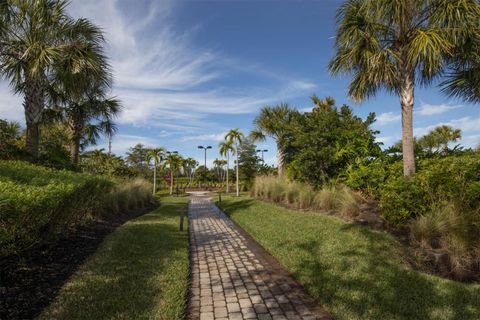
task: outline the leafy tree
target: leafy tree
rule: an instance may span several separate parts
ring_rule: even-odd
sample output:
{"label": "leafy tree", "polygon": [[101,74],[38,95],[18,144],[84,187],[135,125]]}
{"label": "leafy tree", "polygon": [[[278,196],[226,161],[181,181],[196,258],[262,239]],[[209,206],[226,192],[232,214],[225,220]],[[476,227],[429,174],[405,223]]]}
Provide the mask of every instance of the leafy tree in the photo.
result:
{"label": "leafy tree", "polygon": [[236,195],[239,196],[239,146],[243,139],[244,139],[244,134],[240,131],[239,127],[235,129],[231,129],[224,137],[226,142],[229,143],[235,147],[236,161]]}
{"label": "leafy tree", "polygon": [[273,107],[266,107],[262,108],[259,115],[255,118],[254,123],[255,127],[250,136],[255,140],[265,140],[266,136],[270,136],[275,139],[277,146],[277,156],[278,174],[283,175],[284,160],[283,149],[289,132],[289,124],[294,117],[298,116],[298,111],[291,108],[286,104],[281,104]]}
{"label": "leafy tree", "polygon": [[155,196],[156,190],[157,172],[157,168],[164,158],[165,154],[165,149],[160,147],[161,148],[156,148],[148,149],[147,152],[147,163],[149,163],[153,161],[153,193]]}
{"label": "leafy tree", "polygon": [[339,9],[337,15],[338,24],[335,47],[336,53],[329,66],[330,71],[335,75],[342,72],[354,75],[349,87],[349,94],[355,101],[362,101],[375,95],[378,90],[383,88],[399,96],[402,112],[402,140],[404,171],[404,176],[412,176],[415,172],[413,124],[414,89],[417,82],[428,84],[447,70],[458,58],[455,53],[467,46],[470,39],[478,37],[478,27],[480,19],[480,6],[477,0],[439,0],[435,1],[419,0],[400,1],[392,0],[348,0]]}
{"label": "leafy tree", "polygon": [[247,139],[242,140],[239,146],[240,153],[239,156],[239,165],[240,169],[239,173],[240,179],[244,182],[247,187],[251,187],[252,184],[259,169],[259,159],[256,152],[256,146],[252,140],[247,138]]}
{"label": "leafy tree", "polygon": [[103,175],[113,177],[129,177],[134,175],[134,173],[128,166],[122,157],[121,157],[106,153],[103,149],[95,149],[81,154],[80,159],[80,167],[84,173],[85,172],[97,175]]}
{"label": "leafy tree", "polygon": [[141,175],[145,177],[149,177],[149,170],[147,160],[146,162],[148,149],[144,145],[139,143],[133,147],[132,146],[126,154],[126,161],[129,166],[135,171],[136,171],[138,175]]}
{"label": "leafy tree", "polygon": [[23,146],[21,140],[21,127],[19,123],[15,122],[11,122],[4,120],[0,120],[0,159],[15,159],[23,155]]}
{"label": "leafy tree", "polygon": [[349,166],[362,160],[377,157],[382,153],[379,144],[374,141],[376,132],[369,127],[375,120],[375,115],[372,113],[364,120],[354,115],[351,109],[344,105],[338,110],[333,107],[331,111],[313,112],[303,114],[293,128],[295,137],[288,143],[292,144],[291,148],[295,150],[288,168],[289,175],[299,180],[307,182],[315,186],[319,186],[331,179],[336,178]]}
{"label": "leafy tree", "polygon": [[225,157],[227,158],[226,169],[226,193],[229,193],[229,167],[230,153],[234,154],[235,150],[233,147],[233,143],[229,141],[224,141],[219,143],[219,151],[220,155]]}
{"label": "leafy tree", "polygon": [[15,92],[23,94],[26,123],[26,148],[33,156],[37,156],[38,152],[40,136],[39,126],[42,120],[42,115],[50,83],[59,77],[59,69],[61,74],[82,72],[87,69],[89,73],[103,73],[104,64],[98,58],[102,53],[102,47],[104,40],[101,30],[86,19],[79,19],[75,20],[68,16],[66,12],[67,1],[61,0],[12,0],[5,4],[7,13],[1,16],[2,23],[4,27],[0,35],[2,47],[0,51],[1,71],[10,82]]}

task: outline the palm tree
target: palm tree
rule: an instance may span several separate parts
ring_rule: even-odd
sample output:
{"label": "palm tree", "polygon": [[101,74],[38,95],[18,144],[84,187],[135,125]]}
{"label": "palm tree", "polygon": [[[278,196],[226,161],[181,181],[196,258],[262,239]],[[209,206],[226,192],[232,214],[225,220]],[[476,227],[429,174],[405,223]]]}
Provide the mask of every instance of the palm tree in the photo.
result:
{"label": "palm tree", "polygon": [[224,167],[227,163],[227,161],[222,159],[218,159],[218,158],[213,161],[213,165],[214,164],[216,170],[217,176],[219,182],[223,182],[224,180]]}
{"label": "palm tree", "polygon": [[189,180],[189,184],[192,183],[195,168],[198,166],[198,161],[190,157],[182,160],[182,165]]}
{"label": "palm tree", "polygon": [[461,130],[459,129],[454,129],[451,127],[447,125],[442,125],[433,129],[433,130],[428,134],[433,136],[437,143],[443,147],[443,151],[444,155],[448,155],[448,144],[451,142],[455,142],[460,139],[461,139]]}
{"label": "palm tree", "polygon": [[353,74],[353,79],[349,87],[349,94],[355,101],[362,101],[373,96],[382,88],[399,96],[402,113],[402,133],[403,167],[405,176],[412,176],[415,172],[413,128],[414,85],[419,81],[423,84],[428,84],[447,70],[455,56],[456,48],[463,47],[468,39],[476,35],[480,18],[480,6],[476,0],[401,1],[393,0],[348,0],[337,11],[337,30],[335,47],[336,53],[329,66],[330,71],[335,75],[340,73]]}
{"label": "palm tree", "polygon": [[290,127],[290,123],[298,113],[297,111],[291,108],[286,104],[283,103],[273,107],[266,107],[262,108],[259,115],[255,118],[254,123],[255,127],[250,136],[254,141],[265,140],[267,135],[275,139],[277,147],[278,174],[282,177],[284,169],[284,162],[283,148],[289,133],[291,132]]}
{"label": "palm tree", "polygon": [[335,100],[334,98],[329,96],[324,99],[319,99],[316,95],[312,95],[311,99],[314,104],[313,112],[328,112],[332,111],[335,105]]}
{"label": "palm tree", "polygon": [[182,158],[176,153],[168,153],[167,157],[165,159],[165,164],[168,165],[169,169],[170,177],[170,195],[174,194],[173,193],[174,177],[175,172],[179,169],[182,163]]}
{"label": "palm tree", "polygon": [[235,149],[234,151],[233,144],[229,141],[223,141],[225,142],[220,142],[219,147],[219,152],[221,156],[226,156],[227,160],[226,167],[226,192],[228,195],[229,191],[229,161],[230,153],[234,153]]}
{"label": "palm tree", "polygon": [[149,163],[153,160],[153,174],[154,172],[153,179],[153,193],[155,196],[156,190],[156,179],[157,181],[156,175],[158,164],[160,164],[164,157],[165,153],[165,149],[164,149],[160,147],[159,148],[155,148],[149,149],[148,148],[146,160],[148,164]]}
{"label": "palm tree", "polygon": [[41,122],[49,85],[59,74],[76,73],[86,70],[92,74],[103,73],[104,60],[98,58],[102,56],[102,46],[104,42],[102,31],[86,19],[75,20],[68,16],[66,12],[67,1],[61,0],[17,0],[8,2],[8,17],[2,16],[2,19],[8,19],[4,29],[0,36],[1,43],[0,58],[1,72],[10,82],[16,93],[21,93],[24,97],[24,106],[26,122],[26,148],[33,156],[37,156],[40,136],[39,126]]}
{"label": "palm tree", "polygon": [[[239,196],[239,145],[242,141],[244,137],[244,135],[240,130],[239,128],[235,128],[237,129],[232,129],[226,134],[224,140],[225,138],[226,142],[230,144],[235,146],[236,162],[236,195]],[[227,185],[228,187],[228,182]]]}

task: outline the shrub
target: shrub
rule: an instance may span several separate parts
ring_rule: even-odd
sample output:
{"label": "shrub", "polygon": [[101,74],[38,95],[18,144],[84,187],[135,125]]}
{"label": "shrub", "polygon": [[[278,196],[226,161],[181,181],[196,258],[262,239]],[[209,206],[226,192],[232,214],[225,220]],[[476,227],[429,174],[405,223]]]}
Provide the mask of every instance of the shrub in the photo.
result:
{"label": "shrub", "polygon": [[467,155],[423,160],[419,162],[418,171],[413,178],[407,179],[401,176],[391,178],[382,185],[380,195],[384,218],[395,226],[405,226],[411,219],[425,214],[435,208],[440,202],[453,203],[458,207],[467,210],[475,210],[480,207],[480,160],[478,156]]}
{"label": "shrub", "polygon": [[0,161],[0,193],[3,205],[0,215],[0,256],[8,255],[27,248],[40,242],[49,240],[68,230],[68,227],[78,225],[100,216],[119,212],[126,209],[133,209],[150,201],[146,196],[147,185],[137,182],[118,184],[116,187],[114,182],[106,178],[46,168],[18,161]]}

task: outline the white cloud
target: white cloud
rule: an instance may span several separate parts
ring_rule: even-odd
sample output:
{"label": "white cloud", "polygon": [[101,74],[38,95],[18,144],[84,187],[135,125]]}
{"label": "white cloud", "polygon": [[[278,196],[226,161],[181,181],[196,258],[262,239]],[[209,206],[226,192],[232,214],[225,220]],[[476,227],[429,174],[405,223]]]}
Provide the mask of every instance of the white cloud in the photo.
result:
{"label": "white cloud", "polygon": [[376,138],[376,142],[379,142],[385,144],[383,145],[387,144],[391,144],[393,142],[394,138],[393,136],[379,136],[377,137]]}
{"label": "white cloud", "polygon": [[480,129],[480,117],[475,118],[467,116],[468,117],[464,117],[457,119],[451,120],[446,122],[442,122],[432,125],[425,127],[414,128],[414,136],[422,136],[426,134],[437,126],[446,125],[450,126],[456,129],[461,129],[462,133],[466,132],[477,131]]}
{"label": "white cloud", "polygon": [[13,94],[11,89],[6,82],[0,82],[0,119],[7,119],[7,120],[20,122],[23,126],[24,120],[24,111],[22,103],[23,102],[21,97]]}
{"label": "white cloud", "polygon": [[186,136],[181,139],[183,141],[205,141],[209,142],[213,141],[218,142],[223,141],[225,136],[227,132],[222,132],[224,133],[212,134],[196,135]]}
{"label": "white cloud", "polygon": [[456,109],[463,107],[462,105],[458,105],[440,104],[435,105],[424,103],[422,102],[420,107],[417,111],[419,115],[425,116],[429,116],[434,115],[445,113],[450,111]]}
{"label": "white cloud", "polygon": [[[140,143],[147,147],[154,147],[159,145],[159,142],[152,138],[143,136],[123,134],[118,134],[113,137],[112,142],[112,151],[114,154],[123,155],[132,147]],[[89,149],[102,149],[108,150],[108,143],[104,143],[95,146],[91,146]]]}
{"label": "white cloud", "polygon": [[376,117],[378,125],[383,125],[387,124],[391,122],[397,121],[401,119],[401,115],[393,112],[389,112],[385,113],[381,113],[377,118]]}

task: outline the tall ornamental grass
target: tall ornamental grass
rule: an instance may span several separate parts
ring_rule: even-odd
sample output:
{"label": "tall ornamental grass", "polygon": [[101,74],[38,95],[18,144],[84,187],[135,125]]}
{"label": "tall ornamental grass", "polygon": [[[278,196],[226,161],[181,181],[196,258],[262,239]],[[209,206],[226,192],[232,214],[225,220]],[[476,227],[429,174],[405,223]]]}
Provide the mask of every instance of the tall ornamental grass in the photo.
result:
{"label": "tall ornamental grass", "polygon": [[307,210],[319,210],[349,218],[357,217],[360,212],[360,205],[364,200],[350,189],[344,185],[326,186],[320,190],[316,190],[311,186],[307,184],[289,180],[283,177],[271,176],[260,176],[256,178],[252,193],[254,197],[298,209]]}

